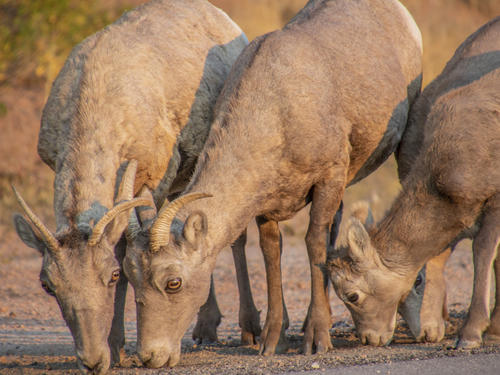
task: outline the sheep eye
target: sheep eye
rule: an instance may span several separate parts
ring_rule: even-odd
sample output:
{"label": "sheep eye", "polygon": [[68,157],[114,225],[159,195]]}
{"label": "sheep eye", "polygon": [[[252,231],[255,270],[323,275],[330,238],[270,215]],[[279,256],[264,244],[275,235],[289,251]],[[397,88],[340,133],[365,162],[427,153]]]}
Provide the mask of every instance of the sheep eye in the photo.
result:
{"label": "sheep eye", "polygon": [[108,283],[112,284],[118,281],[118,280],[120,276],[120,270],[117,270],[113,271],[113,272],[111,276],[110,282]]}
{"label": "sheep eye", "polygon": [[46,291],[45,292],[52,296],[56,296],[55,295],[54,291],[50,288],[46,282],[42,281],[41,280],[41,284],[42,288]]}
{"label": "sheep eye", "polygon": [[353,293],[347,296],[349,302],[354,303],[358,302],[359,296],[357,293]]}
{"label": "sheep eye", "polygon": [[166,290],[169,293],[175,293],[179,291],[182,285],[182,281],[181,278],[172,278],[174,279],[170,279],[167,281]]}
{"label": "sheep eye", "polygon": [[421,275],[419,274],[416,279],[414,285],[415,288],[421,285],[423,280]]}

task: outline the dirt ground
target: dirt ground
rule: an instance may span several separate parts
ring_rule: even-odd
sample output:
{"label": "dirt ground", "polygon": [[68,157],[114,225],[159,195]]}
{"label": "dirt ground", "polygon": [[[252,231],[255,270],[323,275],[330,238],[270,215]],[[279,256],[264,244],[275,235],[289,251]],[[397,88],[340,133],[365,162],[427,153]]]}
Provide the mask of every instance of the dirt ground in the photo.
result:
{"label": "dirt ground", "polygon": [[[167,372],[173,374],[265,374],[312,370],[321,371],[329,368],[374,363],[454,356],[466,357],[478,353],[500,353],[500,346],[485,346],[475,351],[457,351],[453,349],[457,330],[464,321],[472,290],[472,268],[470,242],[463,242],[451,256],[446,271],[450,316],[444,342],[437,344],[416,344],[401,320],[392,344],[386,348],[363,347],[355,337],[349,313],[332,291],[330,299],[333,313],[331,335],[335,349],[324,355],[304,356],[299,353],[302,341],[301,325],[306,313],[310,294],[309,267],[303,238],[307,227],[307,212],[303,211],[292,220],[281,224],[284,240],[283,269],[284,292],[291,323],[289,331],[290,347],[289,353],[264,358],[257,354],[257,347],[239,347],[238,298],[232,256],[229,249],[223,250],[219,256],[215,274],[218,302],[224,317],[218,331],[219,344],[207,346],[194,346],[191,337],[191,329],[184,336],[181,362]],[[42,260],[38,253],[22,244],[13,231],[11,221],[12,211],[20,211],[10,191],[10,184],[15,183],[31,206],[50,228],[55,228],[52,207],[52,174],[36,155],[36,144],[45,92],[43,87],[23,88],[0,87],[0,374],[77,374],[72,338],[62,318],[55,300],[43,291],[38,280]],[[428,82],[438,73],[461,41],[490,17],[492,12],[478,13],[467,6],[480,1],[430,1],[404,0],[422,30],[424,41],[424,79]],[[226,10],[245,30],[249,38],[271,30],[295,12],[285,2],[214,0],[215,4]],[[376,210],[376,219],[387,208],[399,189],[393,159],[364,182],[348,189],[345,208],[356,199],[369,199]],[[261,312],[261,325],[263,325],[267,308],[265,275],[254,223],[250,228],[247,254],[250,274],[255,301]],[[149,370],[141,367],[135,352],[136,328],[133,292],[129,290],[126,312],[126,358],[121,366],[113,369],[111,374],[149,374],[166,373],[167,369]],[[106,1],[109,7],[123,4],[126,0]],[[297,7],[306,1],[294,0],[289,3]],[[493,10],[494,1],[481,1],[482,5],[490,4]],[[257,7],[250,12],[249,5]],[[130,0],[131,4],[141,0]]]}
{"label": "dirt ground", "polygon": [[[257,347],[239,347],[238,308],[238,298],[232,256],[229,249],[222,250],[215,271],[216,289],[219,305],[224,317],[218,331],[219,344],[196,347],[191,339],[191,329],[185,334],[182,347],[183,355],[177,367],[167,371],[171,374],[268,374],[289,371],[319,370],[342,366],[351,366],[360,364],[453,356],[465,356],[481,353],[500,352],[500,346],[485,346],[475,351],[458,351],[453,349],[457,328],[462,324],[472,291],[472,272],[470,242],[463,242],[452,255],[448,263],[446,273],[450,314],[445,340],[438,344],[415,344],[403,322],[399,322],[393,343],[388,348],[375,348],[361,345],[354,335],[353,325],[348,312],[332,291],[331,300],[333,315],[331,334],[334,350],[324,355],[305,356],[299,353],[303,337],[300,328],[306,313],[309,300],[309,275],[306,250],[303,240],[307,219],[307,211],[302,211],[297,217],[281,226],[284,236],[283,273],[285,297],[291,322],[289,331],[290,347],[288,353],[271,357],[262,357],[257,354]],[[62,318],[55,300],[44,292],[37,281],[42,259],[37,252],[24,246],[11,231],[4,234],[0,246],[0,374],[67,374],[78,373],[70,334]],[[250,227],[247,255],[252,286],[257,307],[261,310],[261,324],[263,324],[266,311],[266,290],[264,269],[261,255],[257,245],[256,227],[253,223]],[[164,373],[167,369],[153,370],[142,368],[135,352],[136,325],[132,291],[129,290],[126,311],[126,349],[127,357],[121,366],[113,369],[111,374],[151,374]]]}

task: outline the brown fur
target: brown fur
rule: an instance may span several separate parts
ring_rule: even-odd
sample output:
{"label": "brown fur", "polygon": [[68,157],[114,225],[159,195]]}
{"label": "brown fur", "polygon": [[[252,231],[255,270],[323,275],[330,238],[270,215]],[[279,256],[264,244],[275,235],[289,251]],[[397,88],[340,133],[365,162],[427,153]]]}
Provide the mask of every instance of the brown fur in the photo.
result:
{"label": "brown fur", "polygon": [[212,109],[232,64],[247,42],[240,29],[223,12],[202,0],[154,0],[125,14],[113,24],[85,40],[74,48],[54,83],[43,113],[38,149],[41,158],[55,171],[54,202],[57,227],[56,237],[60,244],[61,259],[54,259],[23,219],[16,219],[17,231],[29,246],[37,247],[44,255],[41,277],[54,291],[74,338],[81,370],[92,369],[97,373],[106,373],[110,362],[110,347],[114,361],[119,361],[119,352],[124,343],[123,322],[123,309],[127,280],[123,276],[116,288],[107,284],[112,271],[120,269],[118,261],[124,257],[124,241],[116,248],[116,260],[113,250],[126,226],[128,215],[122,214],[109,225],[103,240],[95,248],[86,244],[96,222],[116,203],[118,184],[127,161],[134,159],[139,162],[134,192],[145,186],[155,190],[156,203],[162,202],[167,194],[180,191],[186,184],[208,133],[213,114]]}
{"label": "brown fur", "polygon": [[[376,345],[385,343],[393,334],[392,315],[401,296],[408,292],[419,268],[428,260],[465,237],[473,237],[474,267],[474,290],[468,319],[461,332],[459,347],[472,347],[480,345],[482,332],[489,326],[489,296],[491,269],[500,240],[500,130],[500,51],[500,18],[496,18],[471,35],[459,48],[442,73],[422,94],[412,111],[413,122],[409,131],[419,133],[421,141],[415,151],[408,145],[399,150],[415,158],[403,182],[403,190],[384,219],[379,224],[370,239],[362,227],[355,223],[347,230],[352,232],[353,239],[349,244],[348,254],[366,254],[357,258],[356,265],[362,265],[367,272],[354,278],[342,259],[331,260],[331,276],[338,294],[344,299],[348,288],[360,294],[359,303],[349,305],[362,340]],[[497,298],[490,331],[496,334],[500,329],[500,302]],[[364,287],[368,279],[372,287],[369,291]],[[372,259],[379,260],[381,265],[376,266]],[[372,311],[382,312],[374,317]]]}
{"label": "brown fur", "polygon": [[[326,260],[326,242],[333,217],[339,205],[346,185],[369,173],[394,150],[406,123],[409,105],[419,91],[421,67],[421,42],[418,30],[408,13],[395,1],[333,1],[311,1],[284,29],[257,38],[240,55],[218,100],[214,123],[190,184],[183,194],[204,192],[214,196],[190,203],[180,211],[171,228],[173,240],[145,259],[141,271],[159,280],[176,275],[183,280],[184,289],[168,299],[151,283],[144,282],[144,303],[140,318],[141,324],[159,319],[159,311],[174,311],[172,317],[163,318],[162,330],[152,326],[144,328],[141,338],[158,365],[168,362],[172,355],[177,358],[180,340],[196,310],[208,293],[210,273],[220,250],[235,239],[252,218],[258,215],[260,230],[269,234],[264,251],[269,289],[269,309],[261,340],[261,352],[272,355],[279,346],[284,315],[279,267],[280,249],[278,221],[291,217],[312,199],[310,224],[306,238],[312,276],[312,298],[305,326],[304,353],[327,351],[331,346],[329,334],[330,320],[325,288],[326,280],[319,265]],[[177,338],[164,340],[165,333],[174,330]],[[198,231],[192,224],[205,223]]]}

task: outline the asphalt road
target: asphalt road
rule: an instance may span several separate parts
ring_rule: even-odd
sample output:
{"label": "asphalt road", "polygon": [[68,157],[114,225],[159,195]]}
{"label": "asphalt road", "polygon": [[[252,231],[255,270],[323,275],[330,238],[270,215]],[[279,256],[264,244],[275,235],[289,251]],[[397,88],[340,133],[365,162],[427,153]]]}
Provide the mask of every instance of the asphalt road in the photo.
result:
{"label": "asphalt road", "polygon": [[436,374],[443,375],[500,375],[500,353],[495,353],[491,354],[478,354],[462,357],[445,357],[421,360],[413,360],[388,363],[374,364],[336,368],[313,371],[287,373],[297,375],[301,374],[308,375],[388,375],[392,374],[403,375],[432,375]]}

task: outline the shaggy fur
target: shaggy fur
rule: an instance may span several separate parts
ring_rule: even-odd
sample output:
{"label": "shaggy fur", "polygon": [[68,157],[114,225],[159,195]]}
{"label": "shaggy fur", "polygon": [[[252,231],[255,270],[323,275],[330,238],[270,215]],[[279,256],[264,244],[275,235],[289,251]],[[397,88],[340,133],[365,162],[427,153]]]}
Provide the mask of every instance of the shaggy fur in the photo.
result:
{"label": "shaggy fur", "polygon": [[[87,240],[95,224],[114,205],[118,184],[128,160],[137,159],[138,166],[134,192],[144,186],[154,190],[157,203],[161,202],[167,194],[179,191],[185,186],[208,134],[213,117],[213,107],[231,66],[247,41],[241,30],[223,12],[203,0],[154,0],[125,14],[116,22],[88,38],[74,48],[54,83],[43,113],[38,149],[41,158],[55,171],[54,204],[57,226],[56,237],[60,245],[61,259],[53,258],[43,245],[37,246],[44,254],[41,278],[55,294],[73,335],[81,371],[94,370],[97,374],[106,372],[110,363],[110,346],[114,361],[119,361],[119,352],[124,343],[123,324],[123,307],[127,281],[122,276],[117,287],[108,283],[112,272],[120,269],[113,250],[127,224],[127,213],[123,214],[108,226],[106,235],[96,247],[87,246]],[[29,224],[17,218],[18,235],[30,245],[38,245],[29,232]],[[122,242],[115,254],[120,261],[123,257],[124,247]]]}

